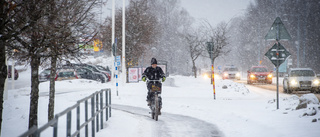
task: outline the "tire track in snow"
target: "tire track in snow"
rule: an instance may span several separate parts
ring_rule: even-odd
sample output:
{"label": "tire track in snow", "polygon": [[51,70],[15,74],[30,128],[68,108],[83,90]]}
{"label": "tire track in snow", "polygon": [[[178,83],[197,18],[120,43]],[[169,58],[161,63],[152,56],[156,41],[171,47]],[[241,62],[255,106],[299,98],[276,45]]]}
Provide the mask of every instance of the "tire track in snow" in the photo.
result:
{"label": "tire track in snow", "polygon": [[150,113],[149,115],[150,110],[149,109],[137,107],[129,106],[122,105],[112,104],[112,109],[123,111],[137,116],[141,116],[142,118],[146,120],[146,122],[150,123],[153,137],[154,136],[160,137],[164,136],[168,137],[172,136],[174,137],[178,136],[199,137],[222,137],[224,136],[222,132],[213,124],[192,117],[174,114],[167,113],[163,113],[159,116],[159,120],[157,121],[156,121],[152,119]]}

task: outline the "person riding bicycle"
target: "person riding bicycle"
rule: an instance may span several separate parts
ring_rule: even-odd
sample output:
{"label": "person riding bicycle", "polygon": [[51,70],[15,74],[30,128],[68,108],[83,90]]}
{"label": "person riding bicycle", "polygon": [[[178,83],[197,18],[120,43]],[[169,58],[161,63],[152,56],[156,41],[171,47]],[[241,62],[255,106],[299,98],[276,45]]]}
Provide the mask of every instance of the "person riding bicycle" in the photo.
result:
{"label": "person riding bicycle", "polygon": [[[157,66],[157,60],[154,58],[152,58],[151,61],[151,66],[147,67],[142,75],[142,81],[146,82],[146,78],[148,78],[150,80],[159,80],[161,77],[163,83],[166,79],[165,75],[163,71],[160,67]],[[148,91],[147,94],[147,98],[148,106],[150,106],[151,102],[151,92],[150,92],[152,84],[150,81],[148,84],[147,82],[147,87]],[[163,85],[159,82],[156,82],[155,85],[161,88],[162,86]]]}

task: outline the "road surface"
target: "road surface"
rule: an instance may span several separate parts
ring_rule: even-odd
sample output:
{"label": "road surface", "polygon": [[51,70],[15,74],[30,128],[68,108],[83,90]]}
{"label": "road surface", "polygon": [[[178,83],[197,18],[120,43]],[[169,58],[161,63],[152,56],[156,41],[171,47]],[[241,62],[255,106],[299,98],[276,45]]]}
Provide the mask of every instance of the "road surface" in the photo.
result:
{"label": "road surface", "polygon": [[[276,93],[277,89],[276,83],[271,84],[257,83],[253,83],[255,84],[251,84],[249,85],[261,88],[266,89],[273,91],[275,91]],[[303,94],[310,93],[310,91],[296,91],[292,93],[295,94],[298,96],[302,96]],[[245,80],[234,80],[235,82],[240,83],[247,84],[247,81]],[[283,90],[283,86],[281,85],[279,85],[279,93],[284,93]],[[318,93],[314,95],[319,99],[320,102],[320,94]]]}

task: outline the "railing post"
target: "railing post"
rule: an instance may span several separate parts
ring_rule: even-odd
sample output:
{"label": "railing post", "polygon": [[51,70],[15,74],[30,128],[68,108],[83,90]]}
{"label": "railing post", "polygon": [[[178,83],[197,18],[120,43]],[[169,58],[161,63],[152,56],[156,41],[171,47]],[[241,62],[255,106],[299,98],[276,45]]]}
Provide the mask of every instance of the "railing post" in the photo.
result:
{"label": "railing post", "polygon": [[54,126],[53,131],[53,137],[57,137],[58,135],[58,122],[59,116],[56,115],[55,117],[56,121],[54,125],[52,126]]}
{"label": "railing post", "polygon": [[99,99],[98,95],[99,96],[98,92],[97,91],[96,94],[96,112],[95,110],[96,114],[95,112],[96,118],[96,130],[98,133],[99,129],[99,113],[98,112],[99,108],[98,104],[99,106],[99,101],[98,103]]}
{"label": "railing post", "polygon": [[103,90],[101,90],[100,93],[100,109],[101,113],[100,117],[101,121],[100,122],[101,126],[100,126],[102,130],[103,128]]}
{"label": "railing post", "polygon": [[[89,101],[85,100],[85,122],[89,121],[88,120],[88,102]],[[88,137],[88,124],[86,124],[85,129],[85,137]]]}
{"label": "railing post", "polygon": [[66,135],[68,137],[72,136],[71,135],[71,112],[73,111],[69,111],[67,114],[67,129],[66,132],[67,130]]}
{"label": "railing post", "polygon": [[108,91],[110,90],[107,90],[105,94],[106,100],[106,106],[108,106],[106,109],[106,121],[108,121],[108,116],[109,118],[108,114],[109,116],[109,111],[108,111],[110,106],[108,104]]}
{"label": "railing post", "polygon": [[111,91],[109,89],[109,115],[111,118],[111,105],[110,107],[111,103]]}
{"label": "railing post", "polygon": [[80,137],[80,102],[78,102],[77,111],[77,131],[79,131],[77,135],[77,137]]}
{"label": "railing post", "polygon": [[94,94],[91,99],[91,117],[93,118],[92,121],[92,137],[95,137],[95,123],[94,114],[95,116],[94,109],[95,109],[94,102]]}

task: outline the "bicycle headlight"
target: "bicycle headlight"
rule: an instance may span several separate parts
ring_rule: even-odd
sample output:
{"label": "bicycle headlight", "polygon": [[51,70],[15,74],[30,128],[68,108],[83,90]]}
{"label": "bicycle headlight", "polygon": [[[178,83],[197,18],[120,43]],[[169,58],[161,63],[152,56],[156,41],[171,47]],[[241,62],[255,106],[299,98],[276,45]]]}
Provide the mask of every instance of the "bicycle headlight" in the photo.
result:
{"label": "bicycle headlight", "polygon": [[295,80],[291,80],[290,83],[290,85],[297,85],[299,83]]}

